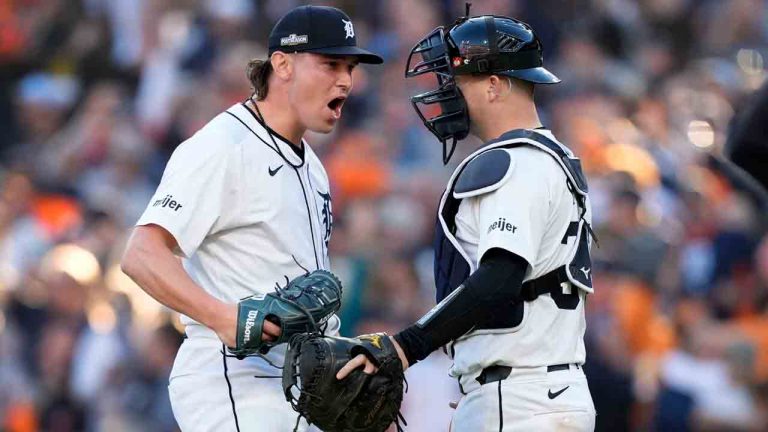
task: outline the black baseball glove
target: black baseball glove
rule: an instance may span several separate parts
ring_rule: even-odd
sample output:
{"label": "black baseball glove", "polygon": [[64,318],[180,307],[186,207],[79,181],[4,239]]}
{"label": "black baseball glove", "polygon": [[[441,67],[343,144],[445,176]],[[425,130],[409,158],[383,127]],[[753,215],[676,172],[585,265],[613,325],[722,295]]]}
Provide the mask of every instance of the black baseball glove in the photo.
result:
{"label": "black baseball glove", "polygon": [[[238,321],[236,337],[236,347],[228,349],[238,357],[267,352],[271,347],[288,341],[294,335],[306,332],[318,332],[322,325],[341,307],[342,286],[338,278],[327,270],[316,270],[291,280],[284,288],[277,287],[275,292],[248,297],[238,302]],[[263,341],[261,336],[265,319],[281,327],[281,334],[275,341]]]}
{"label": "black baseball glove", "polygon": [[[400,424],[405,422],[399,411],[402,400],[405,380],[402,365],[394,345],[385,333],[377,333],[356,338],[324,337],[318,334],[297,335],[290,341],[283,371],[283,387],[286,398],[297,412],[309,422],[326,432],[383,432],[394,422],[397,426],[398,431],[402,431]],[[359,354],[365,354],[379,369],[375,374],[366,374],[359,367],[342,380],[336,379],[336,374],[347,362]]]}

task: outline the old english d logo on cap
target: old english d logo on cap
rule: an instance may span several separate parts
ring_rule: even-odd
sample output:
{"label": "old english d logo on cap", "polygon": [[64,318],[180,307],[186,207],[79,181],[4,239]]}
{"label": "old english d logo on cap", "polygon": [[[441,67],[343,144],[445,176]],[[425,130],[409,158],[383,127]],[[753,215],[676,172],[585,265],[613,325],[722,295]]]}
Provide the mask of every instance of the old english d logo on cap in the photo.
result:
{"label": "old english d logo on cap", "polygon": [[353,25],[351,21],[346,20],[342,19],[342,21],[344,24],[344,29],[346,33],[345,39],[346,38],[353,38],[355,37]]}

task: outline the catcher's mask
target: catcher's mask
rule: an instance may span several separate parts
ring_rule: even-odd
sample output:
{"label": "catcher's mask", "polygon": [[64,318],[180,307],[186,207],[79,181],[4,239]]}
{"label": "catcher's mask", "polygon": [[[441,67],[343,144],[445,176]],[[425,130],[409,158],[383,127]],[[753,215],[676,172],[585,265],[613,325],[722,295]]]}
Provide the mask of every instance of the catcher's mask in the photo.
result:
{"label": "catcher's mask", "polygon": [[[502,75],[538,84],[553,84],[561,82],[556,76],[543,67],[543,53],[541,43],[529,25],[509,17],[487,15],[460,18],[447,28],[441,26],[432,31],[411,50],[406,65],[405,77],[409,78],[433,72],[437,79],[438,88],[411,97],[412,105],[426,126],[443,144],[443,161],[446,165],[454,152],[457,141],[466,138],[470,129],[469,111],[463,96],[455,81],[455,75]],[[440,113],[430,119],[423,113],[421,105],[439,104]],[[419,54],[422,59],[412,66],[414,54]]]}

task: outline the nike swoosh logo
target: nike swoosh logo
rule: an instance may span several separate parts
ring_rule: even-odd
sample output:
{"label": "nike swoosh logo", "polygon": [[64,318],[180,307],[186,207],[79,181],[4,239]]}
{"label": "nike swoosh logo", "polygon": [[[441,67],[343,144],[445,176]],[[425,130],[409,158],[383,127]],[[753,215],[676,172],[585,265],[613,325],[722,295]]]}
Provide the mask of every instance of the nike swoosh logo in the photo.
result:
{"label": "nike swoosh logo", "polygon": [[280,166],[274,169],[268,167],[269,175],[271,176],[275,176],[276,174],[284,165],[280,165]]}
{"label": "nike swoosh logo", "polygon": [[548,395],[549,399],[553,399],[557,397],[569,388],[569,386],[566,386],[566,387],[554,393],[550,390],[548,391]]}

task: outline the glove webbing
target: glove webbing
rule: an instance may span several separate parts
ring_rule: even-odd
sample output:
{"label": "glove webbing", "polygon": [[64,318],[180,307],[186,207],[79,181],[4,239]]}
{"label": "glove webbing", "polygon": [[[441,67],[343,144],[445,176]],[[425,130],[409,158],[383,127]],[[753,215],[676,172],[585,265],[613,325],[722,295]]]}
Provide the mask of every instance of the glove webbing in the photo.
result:
{"label": "glove webbing", "polygon": [[[289,342],[289,346],[293,346],[294,342],[298,346],[303,346],[303,342],[317,335],[310,333],[305,333],[303,334],[297,334],[292,337]],[[298,432],[298,429],[302,416],[298,403],[300,398],[294,398],[292,397],[289,402],[294,410],[298,413],[293,432]],[[298,388],[300,395],[305,395],[309,398],[316,398],[320,399],[321,397],[303,389],[294,384],[291,388]],[[312,379],[306,384],[302,383],[302,387],[307,387],[318,381],[321,376],[320,371],[315,370]],[[299,373],[295,371],[296,363],[295,362],[286,366],[293,369],[292,374],[298,377]],[[324,353],[316,350],[315,355],[321,360],[325,359]],[[294,359],[298,359],[301,355],[297,355]]]}

